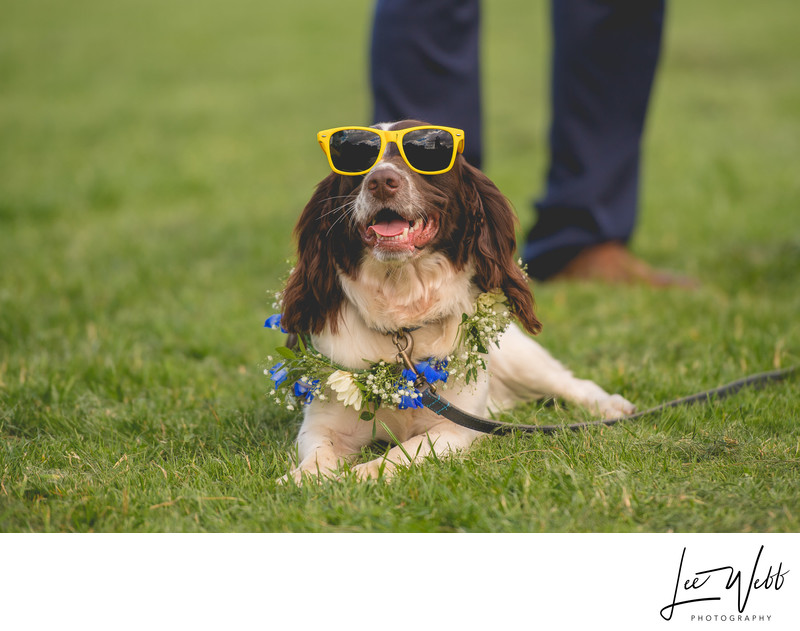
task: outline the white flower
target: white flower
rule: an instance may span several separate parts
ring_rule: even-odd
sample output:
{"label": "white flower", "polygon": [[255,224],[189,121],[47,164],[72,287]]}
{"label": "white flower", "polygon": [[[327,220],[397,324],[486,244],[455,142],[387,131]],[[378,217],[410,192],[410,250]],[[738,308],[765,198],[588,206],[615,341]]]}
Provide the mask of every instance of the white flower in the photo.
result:
{"label": "white flower", "polygon": [[362,393],[355,384],[352,389],[345,393],[339,393],[336,398],[342,402],[345,407],[352,405],[356,411],[360,410],[362,403]]}
{"label": "white flower", "polygon": [[477,303],[479,308],[489,309],[494,307],[497,304],[503,304],[506,302],[506,298],[503,292],[499,289],[495,289],[491,291],[483,293],[478,296]]}
{"label": "white flower", "polygon": [[330,374],[325,383],[334,390],[338,392],[348,389],[353,382],[352,374],[348,372],[340,370],[337,370]]}
{"label": "white flower", "polygon": [[480,309],[480,307],[489,308],[494,302],[491,296],[487,291],[486,293],[482,293],[478,296],[477,300],[477,304]]}
{"label": "white flower", "polygon": [[352,405],[356,411],[360,410],[362,402],[362,396],[361,391],[355,382],[351,373],[341,370],[337,370],[329,376],[326,383],[337,393],[337,400],[342,401],[345,407]]}

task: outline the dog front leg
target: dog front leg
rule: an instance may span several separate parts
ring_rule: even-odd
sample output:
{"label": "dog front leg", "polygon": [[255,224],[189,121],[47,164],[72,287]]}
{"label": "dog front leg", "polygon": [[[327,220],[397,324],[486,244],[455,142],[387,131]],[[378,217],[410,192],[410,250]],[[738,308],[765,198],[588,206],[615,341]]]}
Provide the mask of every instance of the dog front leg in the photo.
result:
{"label": "dog front leg", "polygon": [[371,435],[371,425],[359,419],[357,412],[349,408],[344,408],[336,402],[330,403],[315,400],[305,411],[305,417],[297,438],[297,466],[279,480],[284,483],[290,477],[299,483],[305,477],[335,477],[337,470],[342,463],[348,461],[364,446],[370,443]]}
{"label": "dog front leg", "polygon": [[423,435],[417,435],[391,448],[385,456],[373,460],[353,467],[353,471],[359,479],[390,478],[399,467],[406,467],[413,463],[417,462],[432,454],[438,457],[466,450],[475,440],[484,435],[479,432],[458,426],[449,421],[444,421],[433,426]]}

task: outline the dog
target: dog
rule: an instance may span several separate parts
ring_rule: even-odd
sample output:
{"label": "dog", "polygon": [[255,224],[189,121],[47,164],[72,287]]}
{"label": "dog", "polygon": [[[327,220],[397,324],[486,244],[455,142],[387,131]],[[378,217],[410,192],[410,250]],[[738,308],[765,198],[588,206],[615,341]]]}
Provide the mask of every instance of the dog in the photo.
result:
{"label": "dog", "polygon": [[[516,216],[508,201],[487,176],[463,159],[464,132],[413,121],[404,121],[365,128],[336,128],[317,135],[333,171],[319,183],[296,224],[297,261],[281,294],[281,328],[306,340],[306,346],[337,371],[314,387],[315,398],[309,397],[310,377],[295,383],[295,394],[305,397],[304,416],[296,442],[296,462],[284,480],[302,481],[305,476],[338,477],[344,464],[360,479],[385,477],[430,455],[443,456],[465,451],[484,434],[459,426],[417,403],[411,381],[398,383],[407,385],[365,415],[367,391],[356,386],[349,376],[373,366],[394,367],[398,360],[397,335],[413,339],[412,361],[440,376],[449,372],[445,395],[455,405],[476,416],[508,409],[522,401],[554,396],[587,408],[598,417],[610,418],[633,413],[635,406],[618,394],[610,394],[592,381],[577,378],[528,335],[540,332],[527,275],[514,260]],[[479,310],[490,319],[483,324],[512,317],[516,322],[480,343],[488,353],[477,353],[478,343],[464,350],[464,322]],[[384,456],[354,465],[362,449],[377,439],[393,445]],[[464,357],[476,360],[460,369],[455,365]]]}

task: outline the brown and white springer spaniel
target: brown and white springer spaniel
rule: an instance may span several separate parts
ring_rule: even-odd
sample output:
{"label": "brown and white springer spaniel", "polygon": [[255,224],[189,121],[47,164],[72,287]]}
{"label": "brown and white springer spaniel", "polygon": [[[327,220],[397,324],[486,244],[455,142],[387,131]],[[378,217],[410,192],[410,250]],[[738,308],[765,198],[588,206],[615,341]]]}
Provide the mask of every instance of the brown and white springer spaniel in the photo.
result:
{"label": "brown and white springer spaniel", "polygon": [[[380,361],[395,362],[397,353],[389,332],[414,328],[414,361],[455,354],[462,314],[474,312],[478,294],[500,287],[517,321],[528,333],[537,334],[541,326],[535,315],[527,278],[514,261],[516,216],[505,197],[485,175],[458,156],[451,170],[435,175],[422,175],[411,170],[394,145],[389,142],[380,160],[365,175],[349,176],[332,173],[320,182],[297,223],[298,260],[283,291],[282,326],[290,332],[309,334],[315,348],[336,363],[357,371]],[[578,379],[514,324],[488,353],[488,370],[470,385],[451,379],[444,394],[453,404],[474,415],[507,409],[522,401],[551,395],[584,406],[600,417],[609,418],[631,413],[635,407],[619,395],[611,395],[591,381]],[[381,423],[362,421],[359,412],[329,396],[324,401],[317,397],[304,410],[304,419],[297,438],[298,462],[288,475],[298,481],[305,475],[335,477],[343,461],[350,461],[374,439],[391,440]],[[465,450],[482,435],[424,409],[380,409],[378,418],[402,444],[391,448],[386,456],[353,466],[360,479],[386,475],[433,452],[442,455]],[[381,129],[404,129],[422,123],[408,121],[375,126]]]}

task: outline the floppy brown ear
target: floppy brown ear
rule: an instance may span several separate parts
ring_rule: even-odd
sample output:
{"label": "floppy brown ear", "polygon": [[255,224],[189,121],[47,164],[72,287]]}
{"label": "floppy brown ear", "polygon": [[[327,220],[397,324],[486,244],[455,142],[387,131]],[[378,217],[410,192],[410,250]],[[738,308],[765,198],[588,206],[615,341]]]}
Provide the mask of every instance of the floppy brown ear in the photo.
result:
{"label": "floppy brown ear", "polygon": [[465,242],[469,244],[476,272],[475,279],[479,287],[485,292],[500,287],[506,296],[514,314],[522,326],[532,334],[537,334],[542,326],[534,314],[533,298],[526,276],[514,260],[516,245],[515,227],[518,220],[509,202],[489,178],[480,171],[464,161],[461,166],[464,179],[468,222],[473,226],[474,234],[468,236]]}
{"label": "floppy brown ear", "polygon": [[282,328],[291,333],[320,333],[328,322],[332,330],[336,331],[338,327],[338,317],[343,298],[342,290],[338,279],[337,265],[346,272],[354,265],[349,222],[344,215],[349,207],[347,203],[354,187],[353,178],[332,174],[319,183],[313,195],[302,212],[294,231],[298,243],[297,252],[297,262],[282,293]]}

